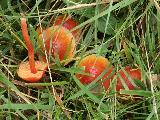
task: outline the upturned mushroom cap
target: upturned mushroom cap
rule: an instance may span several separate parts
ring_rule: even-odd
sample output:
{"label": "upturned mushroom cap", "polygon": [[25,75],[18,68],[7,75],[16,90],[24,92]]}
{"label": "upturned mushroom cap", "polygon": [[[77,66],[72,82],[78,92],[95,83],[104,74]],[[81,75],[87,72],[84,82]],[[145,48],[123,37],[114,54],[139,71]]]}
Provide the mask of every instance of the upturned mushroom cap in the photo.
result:
{"label": "upturned mushroom cap", "polygon": [[35,63],[35,67],[37,70],[37,72],[36,73],[32,73],[30,69],[30,66],[28,61],[24,62],[23,62],[19,65],[19,69],[17,71],[18,76],[22,79],[29,82],[38,82],[43,76],[48,66],[48,64],[44,62],[36,61]]}

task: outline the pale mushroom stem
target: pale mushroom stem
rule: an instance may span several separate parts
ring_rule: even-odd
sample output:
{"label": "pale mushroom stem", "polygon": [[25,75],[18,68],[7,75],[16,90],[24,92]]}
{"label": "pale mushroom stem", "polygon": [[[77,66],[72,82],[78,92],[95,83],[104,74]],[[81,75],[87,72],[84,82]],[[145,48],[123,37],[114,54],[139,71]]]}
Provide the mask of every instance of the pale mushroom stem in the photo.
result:
{"label": "pale mushroom stem", "polygon": [[29,61],[30,69],[32,73],[36,73],[37,71],[35,67],[34,53],[34,49],[31,41],[28,34],[28,30],[26,20],[26,18],[20,18],[21,22],[21,24],[22,34],[27,46],[28,52]]}

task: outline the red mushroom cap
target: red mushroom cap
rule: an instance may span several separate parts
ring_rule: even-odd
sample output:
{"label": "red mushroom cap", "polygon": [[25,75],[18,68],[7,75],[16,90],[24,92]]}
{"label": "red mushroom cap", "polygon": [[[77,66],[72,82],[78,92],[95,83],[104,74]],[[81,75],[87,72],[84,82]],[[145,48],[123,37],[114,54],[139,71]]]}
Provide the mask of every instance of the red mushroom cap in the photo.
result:
{"label": "red mushroom cap", "polygon": [[117,77],[116,90],[119,91],[122,89],[124,89],[123,84],[122,86],[121,77],[122,79],[125,83],[127,86],[129,90],[131,90],[135,89],[135,86],[130,82],[134,80],[134,79],[141,80],[141,73],[140,69],[132,69],[131,67],[127,66],[124,68],[124,72],[122,69],[117,72],[111,79],[105,81],[103,85],[104,85],[105,89],[108,90],[110,84],[113,79],[113,78]]}
{"label": "red mushroom cap", "polygon": [[[55,53],[59,53],[58,54],[60,61],[72,58],[74,55],[75,48],[76,44],[75,46],[75,41],[73,35],[71,33],[70,34],[66,28],[57,26],[53,26],[55,27],[51,27],[47,29],[43,32],[43,34],[45,45],[47,52],[48,54],[51,48],[51,51],[53,58],[55,54]],[[42,58],[45,59],[45,58],[40,55],[38,56]],[[42,33],[40,36],[40,39],[42,39]],[[49,47],[53,46],[52,47],[52,48]],[[41,48],[43,49],[42,46]]]}
{"label": "red mushroom cap", "polygon": [[[134,79],[141,80],[141,70],[139,69],[132,69],[132,68],[128,66],[124,68],[124,71],[126,71],[126,72],[128,75],[125,74],[125,72],[123,72],[123,70],[119,70],[117,74],[119,74],[125,82],[129,89],[130,90],[136,89],[135,88],[135,86],[130,82],[134,80]],[[116,87],[117,91],[120,91],[120,89],[124,89],[124,88],[120,79],[120,77],[117,77],[117,83]]]}
{"label": "red mushroom cap", "polygon": [[[72,18],[67,15],[62,15],[58,16],[54,22],[53,22],[55,27],[56,26],[58,25],[58,26],[62,25],[64,27],[69,30],[71,30],[75,27],[78,26],[78,22],[77,22]],[[72,31],[73,36],[75,37],[76,41],[79,41],[81,32],[81,29],[77,29],[77,30]]]}
{"label": "red mushroom cap", "polygon": [[[89,84],[90,83],[94,80],[108,67],[109,67],[110,63],[111,62],[107,61],[109,60],[101,56],[91,55],[88,56],[82,59],[78,65],[78,67],[83,67],[85,68],[84,72],[87,73],[89,73],[93,75],[94,76],[89,76],[80,74],[76,74],[76,76],[81,82],[81,83],[85,84]],[[113,68],[111,65],[110,68],[108,70],[102,78],[102,79],[105,78],[111,74]]]}

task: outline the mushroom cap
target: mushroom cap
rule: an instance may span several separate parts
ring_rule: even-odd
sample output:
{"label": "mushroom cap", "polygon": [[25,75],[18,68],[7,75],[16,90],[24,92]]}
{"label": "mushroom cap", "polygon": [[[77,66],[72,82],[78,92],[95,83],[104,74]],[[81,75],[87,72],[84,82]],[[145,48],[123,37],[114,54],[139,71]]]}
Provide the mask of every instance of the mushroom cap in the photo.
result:
{"label": "mushroom cap", "polygon": [[[87,73],[89,73],[93,75],[94,76],[89,76],[80,74],[76,74],[76,77],[80,80],[82,84],[88,84],[90,83],[94,80],[106,69],[107,69],[108,66],[109,68],[110,62],[108,61],[109,60],[101,56],[91,55],[88,56],[82,59],[78,65],[78,67],[82,67],[82,65],[85,69],[84,72]],[[102,78],[102,79],[107,77],[110,73],[111,74],[113,67],[111,66],[107,71],[103,77]]]}
{"label": "mushroom cap", "polygon": [[40,35],[41,33],[41,28],[42,27],[42,29],[43,32],[45,28],[46,27],[42,26],[41,27],[39,26],[36,28],[37,35]]}
{"label": "mushroom cap", "polygon": [[[138,79],[136,80],[141,80],[141,70],[139,69],[132,69],[132,68],[128,66],[127,65],[124,69],[125,72],[122,71],[124,70],[119,70],[117,74],[117,75],[119,74],[122,78],[128,87],[130,91],[131,90],[135,89],[135,87],[131,82],[131,80]],[[117,83],[116,87],[117,91],[120,91],[120,89],[124,89],[124,88],[121,81],[120,77],[118,76],[117,79]],[[126,75],[125,73],[126,71]]]}
{"label": "mushroom cap", "polygon": [[[61,25],[66,28],[66,29],[71,30],[78,25],[78,22],[77,22],[72,18],[67,15],[62,15],[58,16],[54,22],[53,21],[54,26]],[[81,31],[81,29],[77,29],[77,30],[72,31],[72,33],[76,40],[79,40],[80,35]]]}
{"label": "mushroom cap", "polygon": [[48,66],[48,64],[44,62],[36,61],[35,64],[35,68],[37,69],[37,73],[35,73],[35,74],[31,72],[29,63],[27,60],[26,62],[22,62],[19,66],[19,69],[17,71],[18,76],[22,79],[29,82],[38,82],[43,76]]}
{"label": "mushroom cap", "polygon": [[[47,52],[48,54],[51,49],[52,56],[55,57],[55,53],[58,53],[58,58],[59,56],[60,61],[72,58],[74,56],[74,52],[76,47],[75,42],[75,40],[73,36],[68,30],[68,29],[65,28],[60,26],[53,26],[55,27],[50,27],[46,29],[43,33],[44,41]],[[40,38],[42,41],[42,35],[41,33]],[[40,54],[39,57],[43,58]],[[52,47],[52,48],[49,47],[53,46]],[[41,48],[43,49],[42,46]]]}

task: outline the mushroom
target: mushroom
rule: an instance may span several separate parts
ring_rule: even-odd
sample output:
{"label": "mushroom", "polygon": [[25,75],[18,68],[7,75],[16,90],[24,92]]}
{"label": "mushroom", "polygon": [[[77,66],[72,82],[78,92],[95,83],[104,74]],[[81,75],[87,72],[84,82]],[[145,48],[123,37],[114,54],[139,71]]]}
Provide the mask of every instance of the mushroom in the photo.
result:
{"label": "mushroom", "polygon": [[25,19],[24,17],[20,19],[21,23],[22,34],[24,39],[27,46],[28,52],[29,61],[23,62],[19,65],[19,69],[17,71],[18,76],[24,80],[30,82],[36,82],[40,80],[43,76],[48,66],[48,64],[44,62],[39,61],[35,61],[34,58],[34,49],[31,41],[30,40],[28,33],[27,23],[26,22],[26,17]]}
{"label": "mushroom", "polygon": [[93,81],[106,69],[108,69],[104,76],[102,76],[102,79],[104,79],[108,77],[112,72],[113,70],[113,66],[111,65],[110,67],[110,62],[108,61],[109,60],[101,56],[97,56],[93,54],[94,55],[91,55],[87,56],[80,61],[78,65],[78,67],[83,67],[85,68],[83,72],[91,74],[93,76],[82,75],[84,74],[77,74],[76,72],[76,76],[80,81],[81,83],[85,85],[89,84]]}
{"label": "mushroom", "polygon": [[118,71],[117,75],[118,75],[116,88],[118,92],[119,91],[122,89],[124,89],[124,86],[123,86],[121,78],[123,79],[127,86],[129,90],[133,90],[137,87],[132,83],[134,83],[134,79],[138,80],[142,80],[141,74],[141,70],[139,69],[132,69],[131,67],[127,66],[124,68],[124,72],[122,69]]}
{"label": "mushroom", "polygon": [[[64,27],[57,26],[53,26],[48,28],[41,34],[39,36],[42,41],[42,35],[43,33],[44,39],[45,48],[48,54],[51,52],[51,54],[54,58],[56,54],[57,54],[60,61],[64,61],[65,64],[67,64],[74,55],[76,47],[75,40],[72,34],[72,33],[68,32],[70,31]],[[38,54],[39,58],[40,59],[44,61],[46,61],[44,56],[40,54]],[[44,49],[41,45],[40,47],[42,51]]]}
{"label": "mushroom", "polygon": [[[60,26],[65,28],[72,32],[71,32],[73,35],[77,43],[79,42],[81,33],[81,29],[78,29],[73,31],[72,31],[74,27],[78,26],[78,22],[76,22],[73,18],[66,14],[64,15],[59,15],[55,20],[50,23],[54,25],[52,26],[59,26],[60,28]],[[36,30],[37,34],[40,35],[41,33],[41,29],[39,25]],[[44,30],[49,28],[42,27],[43,31],[46,31]]]}
{"label": "mushroom", "polygon": [[116,89],[118,92],[122,89],[125,89],[122,83],[122,81],[125,82],[125,83],[129,90],[133,90],[137,87],[132,83],[134,83],[134,79],[141,80],[141,70],[139,69],[132,69],[131,67],[127,66],[123,68],[125,69],[124,70],[120,69],[117,73],[118,74],[115,74],[112,78],[112,80],[111,81],[107,81],[107,79],[104,83],[104,86],[106,90],[109,88],[110,83],[113,79],[115,77],[117,77]]}
{"label": "mushroom", "polygon": [[[70,31],[75,27],[78,26],[78,22],[77,22],[71,17],[67,15],[60,15],[60,17],[59,15],[53,23],[54,26],[61,25]],[[72,31],[72,33],[75,38],[77,42],[79,42],[81,31],[81,29],[77,29],[77,30]]]}

